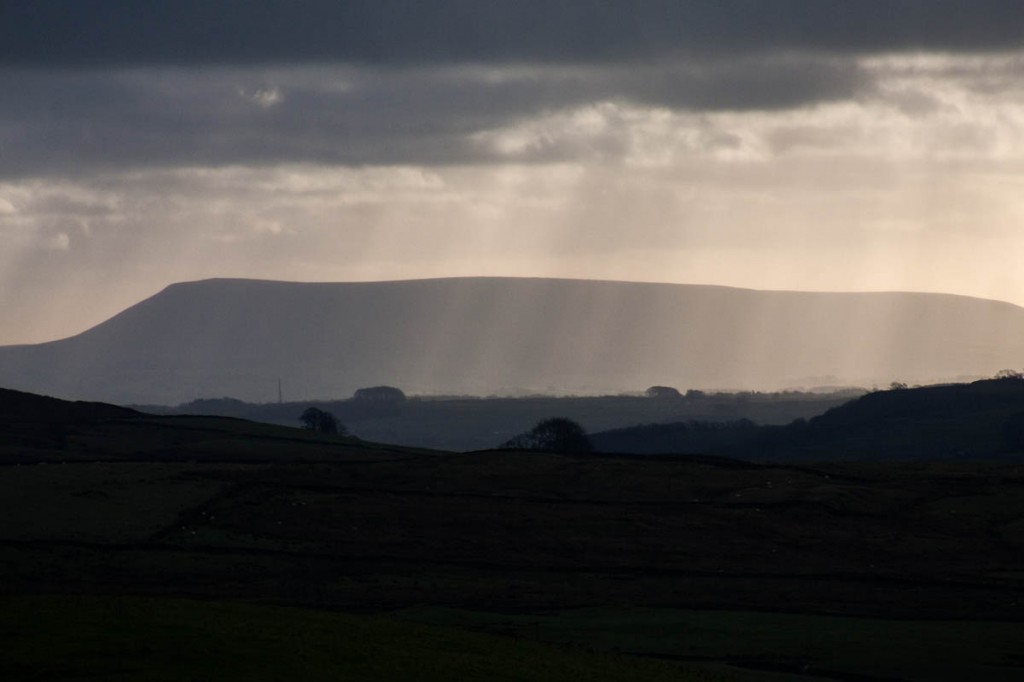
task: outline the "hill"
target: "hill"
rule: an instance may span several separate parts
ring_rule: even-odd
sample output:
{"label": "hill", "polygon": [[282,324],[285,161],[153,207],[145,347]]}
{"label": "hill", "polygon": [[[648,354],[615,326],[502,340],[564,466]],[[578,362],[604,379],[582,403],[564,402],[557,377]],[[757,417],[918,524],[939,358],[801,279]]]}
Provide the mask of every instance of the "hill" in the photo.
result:
{"label": "hill", "polygon": [[1018,459],[1024,451],[1024,380],[1016,377],[978,381],[968,384],[941,385],[873,392],[835,407],[807,420],[801,418],[785,426],[757,426],[749,421],[733,421],[728,423],[682,422],[637,426],[593,434],[594,445],[602,451],[644,454],[710,452],[749,459],[804,460],[978,459],[1011,457]]}
{"label": "hill", "polygon": [[[547,678],[572,679],[564,670],[580,666],[579,679],[593,679],[587,660],[558,660],[562,651],[525,646],[522,638],[658,657],[709,673],[710,679],[795,679],[1020,680],[1020,625],[1024,595],[1024,466],[984,462],[847,463],[788,466],[706,456],[647,457],[494,451],[461,454],[377,445],[230,418],[107,414],[103,407],[78,415],[72,405],[54,405],[68,415],[46,426],[64,431],[60,441],[27,443],[8,440],[4,428],[33,423],[34,415],[0,417],[0,559],[5,575],[0,590],[0,626],[18,643],[0,656],[0,677],[148,676],[151,668],[169,679],[201,673],[219,651],[258,656],[270,667],[224,662],[232,670],[318,669],[357,666],[376,680],[379,666],[438,664],[492,678],[495,661],[529,658],[520,666],[557,665]],[[516,635],[521,641],[468,639],[456,632],[405,628],[409,621]],[[374,620],[317,615],[305,609],[377,612]],[[383,662],[366,654],[392,647],[403,653]],[[14,401],[37,407],[36,397],[14,394]],[[270,603],[303,608],[268,611]],[[666,669],[673,679],[686,679],[686,672]],[[469,645],[480,660],[465,660]]]}
{"label": "hill", "polygon": [[537,392],[616,393],[661,384],[689,387],[774,389],[792,385],[889,383],[893,378],[918,383],[967,375],[989,376],[1001,368],[1018,366],[1024,354],[1024,309],[1005,303],[950,295],[893,293],[838,294],[758,291],[709,286],[542,279],[468,278],[370,283],[294,283],[247,280],[210,280],[177,284],[74,337],[43,344],[0,348],[0,384],[70,398],[88,397],[112,402],[174,404],[202,397],[230,396],[254,402],[276,399],[278,378],[291,398],[340,397],[366,385],[392,384],[412,393],[488,395],[522,389]]}
{"label": "hill", "polygon": [[102,403],[88,402],[70,402],[54,398],[0,388],[0,463],[5,459],[1,456],[11,448],[35,450],[61,449],[65,447],[68,430],[76,425],[96,423],[104,420],[129,418],[141,416],[139,412],[126,408]]}
{"label": "hill", "polygon": [[127,408],[104,403],[80,401],[72,402],[46,396],[0,388],[0,422],[16,421],[23,422],[50,423],[87,421],[91,420],[129,417],[139,415],[137,411]]}
{"label": "hill", "polygon": [[47,462],[74,463],[100,460],[130,462],[147,461],[170,462],[190,461],[265,462],[280,460],[307,461],[335,460],[340,454],[370,456],[384,448],[352,438],[323,435],[305,430],[218,416],[158,416],[104,403],[73,402],[0,388],[0,465]]}
{"label": "hill", "polygon": [[786,424],[798,418],[810,418],[863,393],[853,390],[827,393],[718,393],[686,397],[654,399],[643,396],[621,396],[485,398],[413,398],[397,402],[375,404],[355,399],[254,404],[232,399],[202,399],[176,406],[139,406],[141,410],[159,414],[208,415],[229,416],[296,427],[299,416],[309,405],[330,412],[354,434],[371,441],[458,451],[479,450],[491,448],[530,428],[543,419],[559,416],[576,420],[589,432],[649,423],[689,420],[725,421],[746,418],[762,424]]}

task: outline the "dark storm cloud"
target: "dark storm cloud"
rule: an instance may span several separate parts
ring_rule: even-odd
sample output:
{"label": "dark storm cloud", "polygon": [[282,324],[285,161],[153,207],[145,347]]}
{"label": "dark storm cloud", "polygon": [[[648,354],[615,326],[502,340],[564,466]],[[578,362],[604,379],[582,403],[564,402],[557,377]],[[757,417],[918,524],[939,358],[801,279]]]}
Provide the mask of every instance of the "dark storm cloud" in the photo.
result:
{"label": "dark storm cloud", "polygon": [[[604,102],[698,112],[776,110],[857,98],[872,91],[874,78],[854,56],[876,51],[931,50],[988,50],[1019,46],[1024,32],[1024,10],[1019,2],[928,0],[744,0],[597,2],[588,0],[494,2],[476,1],[178,0],[173,2],[0,0],[0,177],[69,174],[106,169],[304,162],[332,164],[487,163],[502,160],[502,150],[477,136],[543,116]],[[557,161],[610,153],[577,141],[548,139],[516,160]],[[619,143],[609,136],[597,146],[614,151]],[[1014,72],[993,87],[1016,82]]]}
{"label": "dark storm cloud", "polygon": [[[255,164],[290,162],[357,164],[427,163],[432,164],[485,162],[493,159],[496,151],[471,139],[475,133],[497,129],[537,115],[608,101],[686,110],[771,109],[852,96],[868,85],[858,69],[846,61],[808,57],[772,59],[694,60],[671,66],[542,69],[304,68],[265,70],[243,68],[90,70],[0,70],[0,91],[18,95],[0,100],[0,144],[4,157],[0,177],[141,166]],[[552,146],[539,161],[580,154],[580,148]]]}
{"label": "dark storm cloud", "polygon": [[612,2],[585,0],[448,0],[440,3],[411,0],[179,0],[170,2],[51,0],[0,0],[0,64],[22,66],[256,64],[336,61],[362,63],[419,64],[465,62],[489,63],[506,62],[588,63],[628,60],[655,60],[682,55],[775,51],[875,52],[913,49],[983,51],[1020,47],[1024,33],[1024,13],[1018,0],[643,0]]}
{"label": "dark storm cloud", "polygon": [[461,133],[476,128],[475,119],[502,120],[516,112],[491,112],[494,104],[455,89],[453,85],[430,78],[359,79],[344,89],[333,88],[330,77],[325,83],[311,83],[302,78],[276,86],[245,70],[205,71],[200,75],[187,70],[141,70],[125,71],[0,72],[0,91],[17,92],[19,96],[0,100],[0,148],[3,152],[0,177],[56,174],[135,167],[191,166],[281,162],[366,163],[397,163],[418,160],[440,163],[469,156]]}
{"label": "dark storm cloud", "polygon": [[848,98],[871,87],[868,77],[852,62],[836,59],[823,59],[806,56],[784,56],[780,57],[723,59],[698,62],[690,60],[673,68],[638,70],[632,69],[621,73],[607,85],[610,91],[620,93],[624,98],[641,103],[681,110],[727,110],[780,109],[826,101]]}

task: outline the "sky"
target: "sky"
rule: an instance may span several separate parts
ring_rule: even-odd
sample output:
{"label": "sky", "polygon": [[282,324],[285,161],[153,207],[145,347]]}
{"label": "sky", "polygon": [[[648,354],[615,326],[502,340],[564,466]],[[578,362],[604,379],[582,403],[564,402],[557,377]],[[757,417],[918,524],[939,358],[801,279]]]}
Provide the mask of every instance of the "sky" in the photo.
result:
{"label": "sky", "polygon": [[954,293],[1024,303],[1024,11],[1019,0],[544,0],[401,0],[177,0],[173,2],[0,0],[0,344],[43,342],[80,332],[174,282],[212,277],[345,281],[481,275],[538,276],[713,284],[755,288],[833,291],[913,290]]}

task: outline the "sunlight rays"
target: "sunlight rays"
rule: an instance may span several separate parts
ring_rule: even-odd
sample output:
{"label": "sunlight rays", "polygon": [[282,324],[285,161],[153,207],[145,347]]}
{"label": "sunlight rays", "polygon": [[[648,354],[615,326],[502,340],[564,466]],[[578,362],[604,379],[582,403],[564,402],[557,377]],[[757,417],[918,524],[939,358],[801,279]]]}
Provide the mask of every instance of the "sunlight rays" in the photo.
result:
{"label": "sunlight rays", "polygon": [[[366,280],[488,274],[692,282],[784,289],[953,291],[1024,302],[1024,283],[1012,261],[1023,249],[1020,169],[1024,168],[1024,89],[1015,84],[1024,64],[1019,55],[961,56],[915,54],[859,58],[857,71],[872,84],[850,97],[778,109],[699,110],[626,96],[595,96],[626,73],[567,67],[443,67],[396,71],[344,67],[253,69],[122,71],[114,82],[99,81],[96,72],[54,77],[56,82],[153,102],[210,98],[189,120],[184,146],[217,132],[228,150],[242,148],[216,117],[228,114],[243,130],[267,137],[278,151],[215,163],[167,163],[7,178],[0,187],[0,231],[4,233],[0,287],[20,294],[4,304],[23,324],[6,329],[2,343],[54,338],[78,331],[129,302],[172,281],[226,275],[303,280]],[[343,151],[367,143],[411,152],[413,115],[399,107],[425,100],[433,83],[462,107],[455,119],[435,99],[419,113],[421,132],[439,146],[401,163],[350,163]],[[317,125],[335,132],[329,147],[342,155],[288,162],[286,148],[303,149]],[[62,303],[78,287],[95,291],[96,305],[76,316]],[[508,115],[492,115],[483,95],[520,106]],[[37,84],[25,106],[49,101],[46,86]],[[367,119],[370,101],[387,105],[385,118]],[[101,116],[104,99],[96,97],[88,116]],[[147,119],[146,126],[169,124],[170,119]],[[57,313],[25,313],[49,306]],[[973,261],[991,264],[980,272]]]}

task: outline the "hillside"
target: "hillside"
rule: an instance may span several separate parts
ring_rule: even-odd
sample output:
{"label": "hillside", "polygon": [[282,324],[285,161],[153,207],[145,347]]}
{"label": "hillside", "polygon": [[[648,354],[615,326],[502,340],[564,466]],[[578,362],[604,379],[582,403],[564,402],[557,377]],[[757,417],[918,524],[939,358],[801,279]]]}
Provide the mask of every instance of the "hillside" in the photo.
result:
{"label": "hillside", "polygon": [[313,406],[331,413],[355,435],[376,442],[459,451],[490,449],[543,420],[557,415],[577,421],[589,432],[642,424],[688,420],[724,421],[745,418],[761,424],[786,424],[796,419],[813,417],[860,394],[856,390],[830,393],[714,394],[668,399],[654,399],[642,396],[624,396],[410,399],[394,403],[374,404],[354,399],[253,404],[231,399],[209,399],[193,401],[174,407],[142,405],[139,409],[157,414],[208,415],[228,416],[295,427],[304,408]]}
{"label": "hillside", "polygon": [[139,415],[135,410],[103,403],[82,401],[71,402],[46,396],[0,388],[0,422],[16,421],[41,423],[70,422],[129,417]]}
{"label": "hillside", "polygon": [[[109,416],[98,412],[55,420],[64,437],[54,442],[11,442],[0,428],[0,562],[4,567],[0,625],[20,644],[0,656],[3,679],[120,675],[168,666],[179,677],[208,658],[204,650],[296,657],[307,665],[359,666],[367,651],[396,646],[409,667],[452,652],[464,661],[465,635],[442,630],[445,642],[409,651],[415,637],[404,621],[511,634],[519,640],[479,640],[480,662],[466,662],[473,671],[525,638],[656,657],[732,680],[797,679],[1018,680],[1023,669],[1019,643],[1024,589],[1024,467],[1013,463],[757,464],[711,456],[648,457],[495,451],[460,454],[376,445],[235,419],[212,417]],[[314,621],[338,610],[378,614],[364,642],[349,639],[370,622],[338,617],[329,642]],[[269,604],[324,610],[322,617],[306,610],[265,612]],[[4,428],[35,421],[0,415]],[[559,651],[533,648],[530,657],[556,658]],[[554,671],[545,679],[576,679]]]}
{"label": "hillside", "polygon": [[757,426],[745,420],[730,423],[684,422],[644,425],[601,432],[592,437],[597,448],[603,451],[642,454],[708,452],[750,459],[795,460],[910,460],[1010,458],[1018,461],[1024,450],[1024,380],[1016,377],[955,384],[872,392],[806,420],[802,418],[784,426]]}
{"label": "hillside", "polygon": [[542,279],[469,278],[369,283],[294,283],[247,280],[213,280],[176,284],[78,336],[43,344],[0,348],[0,384],[34,392],[123,403],[175,404],[203,397],[229,396],[258,403],[277,399],[278,378],[291,399],[343,397],[362,386],[393,384],[409,392],[484,395],[517,391],[596,394],[640,390],[655,383],[682,387],[774,389],[790,385],[885,385],[894,379],[919,383],[968,375],[989,376],[1001,368],[1018,366],[1024,354],[1024,309],[1005,303],[949,295],[892,293],[839,294],[758,291],[707,286]]}

